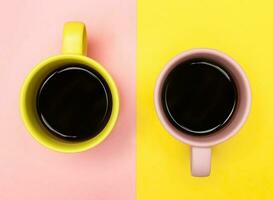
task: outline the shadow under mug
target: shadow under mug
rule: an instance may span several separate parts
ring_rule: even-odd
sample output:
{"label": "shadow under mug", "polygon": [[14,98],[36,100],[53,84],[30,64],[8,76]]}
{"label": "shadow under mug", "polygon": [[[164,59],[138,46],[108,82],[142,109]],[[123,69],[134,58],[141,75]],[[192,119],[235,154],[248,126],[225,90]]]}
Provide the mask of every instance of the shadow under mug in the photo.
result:
{"label": "shadow under mug", "polygon": [[[155,89],[154,97],[156,112],[162,124],[169,133],[177,139],[191,146],[191,172],[193,176],[209,176],[211,167],[211,150],[212,146],[223,142],[236,134],[245,122],[250,111],[251,99],[251,94],[249,82],[241,67],[235,61],[225,54],[216,50],[208,49],[193,49],[182,53],[171,60],[163,69],[158,78]],[[199,59],[201,58],[211,60],[223,66],[230,74],[233,79],[237,89],[237,105],[229,122],[222,128],[211,134],[200,136],[187,134],[186,132],[179,130],[172,125],[168,119],[162,105],[161,99],[164,81],[165,81],[171,71],[180,63],[193,59]]]}
{"label": "shadow under mug", "polygon": [[[63,36],[62,53],[56,56],[50,57],[37,65],[30,73],[25,80],[22,87],[20,99],[20,110],[23,121],[30,134],[40,143],[50,149],[60,152],[66,152],[68,153],[84,151],[95,146],[103,141],[110,133],[116,122],[119,111],[119,97],[117,88],[115,83],[108,73],[100,64],[86,56],[87,48],[86,30],[84,24],[80,22],[67,22],[64,26]],[[65,141],[51,134],[47,128],[43,124],[39,118],[36,106],[37,93],[42,83],[49,75],[60,67],[71,63],[76,64],[84,65],[97,72],[104,78],[110,89],[112,97],[112,111],[109,120],[103,129],[94,137],[85,141],[73,142]]]}

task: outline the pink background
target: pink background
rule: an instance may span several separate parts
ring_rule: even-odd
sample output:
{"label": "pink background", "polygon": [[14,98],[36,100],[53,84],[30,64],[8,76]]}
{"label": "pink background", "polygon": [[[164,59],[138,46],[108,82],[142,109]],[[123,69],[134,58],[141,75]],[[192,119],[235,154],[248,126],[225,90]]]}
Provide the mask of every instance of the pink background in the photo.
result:
{"label": "pink background", "polygon": [[[2,2],[0,9],[0,90],[1,94],[0,103],[1,110],[0,115],[1,138],[0,143],[0,200],[12,199],[43,200],[47,199],[84,200],[88,199],[97,200],[128,200],[135,199],[135,42],[136,23],[135,14],[135,4],[134,0],[34,0],[12,0]],[[121,99],[121,110],[119,120],[112,134],[101,144],[95,148],[83,153],[75,154],[66,154],[58,153],[48,150],[33,140],[24,127],[19,114],[18,100],[20,88],[25,77],[32,68],[42,59],[60,52],[63,23],[72,20],[86,22],[89,41],[89,56],[100,62],[111,73],[119,88]]]}

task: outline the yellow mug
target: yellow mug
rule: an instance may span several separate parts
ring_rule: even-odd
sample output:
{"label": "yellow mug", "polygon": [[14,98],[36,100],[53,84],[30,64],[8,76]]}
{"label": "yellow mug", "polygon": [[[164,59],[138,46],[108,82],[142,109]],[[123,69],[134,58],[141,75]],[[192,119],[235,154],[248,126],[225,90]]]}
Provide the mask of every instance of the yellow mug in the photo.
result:
{"label": "yellow mug", "polygon": [[[50,149],[60,152],[72,153],[84,151],[93,147],[100,143],[109,135],[117,120],[119,111],[119,97],[116,85],[112,78],[109,74],[100,64],[86,56],[87,48],[86,30],[84,24],[80,22],[69,22],[64,25],[63,37],[62,52],[60,55],[50,57],[37,65],[30,73],[24,81],[20,97],[20,110],[23,121],[30,134],[41,144]],[[104,128],[94,137],[88,140],[76,142],[69,142],[55,136],[44,126],[39,117],[36,106],[36,100],[38,91],[45,78],[60,67],[71,63],[76,64],[84,65],[99,73],[104,78],[110,89],[112,97],[112,109],[110,117]]]}

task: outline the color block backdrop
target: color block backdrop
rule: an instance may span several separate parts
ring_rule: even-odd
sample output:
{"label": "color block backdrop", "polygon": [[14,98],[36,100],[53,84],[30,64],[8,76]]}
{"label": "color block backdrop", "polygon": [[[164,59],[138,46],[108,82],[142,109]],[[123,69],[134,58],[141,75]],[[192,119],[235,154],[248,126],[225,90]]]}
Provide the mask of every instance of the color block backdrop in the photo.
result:
{"label": "color block backdrop", "polygon": [[[272,121],[273,105],[273,69],[271,65],[273,41],[273,2],[269,0],[252,1],[238,0],[169,0],[137,0],[137,25],[136,21],[136,4],[134,0],[46,0],[12,0],[1,2],[0,13],[0,93],[0,131],[0,200],[26,199],[33,200],[39,199],[128,200],[146,200],[185,199],[189,200],[202,199],[224,199],[273,200],[273,125]],[[63,23],[70,20],[77,20],[86,22],[89,40],[89,56],[95,59],[105,66],[113,76],[119,88],[121,97],[121,111],[118,123],[111,135],[102,144],[91,150],[78,154],[61,154],[46,149],[33,140],[24,127],[19,116],[18,99],[21,85],[26,75],[41,59],[59,53],[61,46],[61,38]],[[205,47],[218,49],[226,53],[240,63],[250,79],[253,98],[252,108],[249,119],[238,135],[213,149],[212,174],[207,178],[195,178],[190,176],[189,159],[189,147],[177,141],[166,133],[156,116],[153,103],[153,93],[156,79],[164,65],[174,56],[182,51],[197,47]],[[135,146],[137,146],[137,171],[135,171]],[[135,85],[135,69],[137,63],[137,85]],[[135,54],[137,36],[137,61]],[[137,129],[137,144],[134,142]],[[137,109],[135,109],[135,99],[137,99]]]}
{"label": "color block backdrop", "polygon": [[[208,200],[236,200],[255,200],[259,199],[268,200],[273,199],[273,110],[273,67],[272,63],[273,53],[273,1],[267,0],[254,1],[238,0],[146,0],[138,0],[137,22],[138,26],[137,59],[137,182],[137,200],[168,200],[195,200],[199,199]],[[228,141],[213,148],[212,169],[211,177],[206,178],[195,178],[190,176],[189,147],[177,141],[166,132],[157,118],[153,102],[153,93],[157,77],[165,64],[177,54],[185,50],[199,47],[214,48],[223,51],[240,63],[250,80],[253,98],[252,109],[247,122],[238,135]]]}
{"label": "color block backdrop", "polygon": [[[0,192],[0,200],[7,200],[24,199],[33,200],[60,199],[73,200],[77,199],[86,200],[107,200],[111,199],[128,200],[135,200],[135,51],[136,39],[135,0],[117,0],[38,0],[12,0],[1,2],[0,13],[0,90],[1,94],[0,103]],[[112,134],[100,145],[93,149],[83,153],[75,154],[66,154],[58,153],[48,150],[33,140],[24,127],[19,116],[19,93],[22,82],[30,70],[42,59],[60,52],[63,23],[72,20],[84,21],[87,26],[89,49],[88,55],[101,63],[111,73],[119,88],[121,99],[121,108],[119,120]]]}

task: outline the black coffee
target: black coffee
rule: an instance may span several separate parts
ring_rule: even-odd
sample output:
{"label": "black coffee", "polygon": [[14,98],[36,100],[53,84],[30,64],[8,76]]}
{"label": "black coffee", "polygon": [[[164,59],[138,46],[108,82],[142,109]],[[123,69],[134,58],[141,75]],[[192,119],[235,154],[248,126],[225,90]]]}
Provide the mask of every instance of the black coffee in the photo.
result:
{"label": "black coffee", "polygon": [[63,66],[54,72],[45,79],[38,92],[37,99],[37,110],[43,124],[49,129],[51,133],[58,137],[68,141],[83,141],[95,137],[106,125],[110,117],[112,110],[112,96],[108,85],[102,76],[95,71],[83,65],[75,64],[69,64],[71,65]]}
{"label": "black coffee", "polygon": [[236,106],[237,100],[237,92],[234,81],[228,72],[221,66],[214,62],[204,59],[193,59],[180,63],[172,70],[163,84],[162,97],[162,102],[164,111],[168,119],[174,127],[187,133],[194,135],[206,135],[212,133],[221,128],[226,124],[231,117]]}

